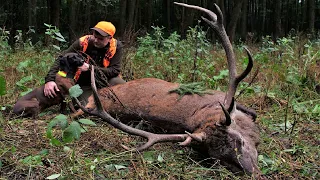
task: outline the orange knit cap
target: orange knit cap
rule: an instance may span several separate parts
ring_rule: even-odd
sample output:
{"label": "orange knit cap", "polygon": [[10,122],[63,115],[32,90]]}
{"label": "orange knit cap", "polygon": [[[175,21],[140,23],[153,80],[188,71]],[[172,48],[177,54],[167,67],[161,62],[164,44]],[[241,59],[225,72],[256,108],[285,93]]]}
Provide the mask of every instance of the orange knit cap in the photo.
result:
{"label": "orange knit cap", "polygon": [[116,29],[114,25],[111,22],[102,21],[98,22],[93,28],[90,28],[96,31],[103,36],[111,36],[113,37],[116,31]]}

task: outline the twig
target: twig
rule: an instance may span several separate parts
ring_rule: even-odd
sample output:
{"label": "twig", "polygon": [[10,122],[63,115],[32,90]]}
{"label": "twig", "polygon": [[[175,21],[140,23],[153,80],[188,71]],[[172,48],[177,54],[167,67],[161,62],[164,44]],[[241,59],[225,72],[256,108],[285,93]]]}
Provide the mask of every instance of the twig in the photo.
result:
{"label": "twig", "polygon": [[288,115],[289,103],[290,97],[290,93],[288,90],[287,101],[285,112],[285,135],[287,131],[287,125]]}

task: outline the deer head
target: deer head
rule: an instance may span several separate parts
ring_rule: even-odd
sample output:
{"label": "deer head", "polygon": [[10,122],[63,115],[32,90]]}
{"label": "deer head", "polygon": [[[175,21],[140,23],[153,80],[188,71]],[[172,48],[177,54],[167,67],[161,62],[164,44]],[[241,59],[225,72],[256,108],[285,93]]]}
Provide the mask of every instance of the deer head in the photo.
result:
{"label": "deer head", "polygon": [[230,41],[223,25],[223,16],[219,7],[215,3],[214,9],[215,13],[207,9],[201,7],[175,2],[175,4],[185,7],[195,9],[206,13],[210,19],[202,17],[202,19],[210,25],[214,29],[221,41],[226,53],[229,72],[229,82],[228,91],[226,94],[223,104],[219,103],[221,107],[223,114],[220,115],[220,120],[216,125],[220,126],[214,130],[216,131],[208,130],[204,130],[201,134],[206,137],[210,136],[212,138],[206,138],[206,144],[208,148],[208,152],[211,157],[217,157],[220,159],[225,159],[224,163],[232,169],[235,170],[240,170],[242,169],[250,173],[259,172],[257,165],[257,152],[256,147],[258,140],[251,139],[249,134],[246,133],[244,129],[235,124],[236,120],[231,120],[234,118],[239,118],[243,124],[247,124],[257,132],[256,126],[250,125],[253,122],[244,122],[252,120],[247,117],[240,114],[236,109],[234,98],[238,84],[249,74],[253,66],[252,56],[248,49],[246,49],[249,59],[248,67],[239,75],[237,75],[236,66],[236,58]]}

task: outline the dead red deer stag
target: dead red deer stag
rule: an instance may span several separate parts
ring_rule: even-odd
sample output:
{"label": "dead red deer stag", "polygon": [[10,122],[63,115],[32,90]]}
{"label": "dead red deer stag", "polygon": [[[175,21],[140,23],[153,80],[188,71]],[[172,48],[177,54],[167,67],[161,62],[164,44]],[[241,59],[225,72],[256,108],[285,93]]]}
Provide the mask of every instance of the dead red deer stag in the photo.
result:
{"label": "dead red deer stag", "polygon": [[[179,87],[179,84],[164,81],[159,79],[151,78],[147,78],[130,81],[125,84],[115,86],[101,89],[97,93],[94,77],[94,68],[92,67],[92,75],[91,80],[94,93],[89,99],[89,103],[84,107],[79,104],[82,110],[75,114],[74,117],[81,115],[84,112],[97,116],[103,119],[113,126],[131,134],[147,138],[148,142],[136,149],[140,151],[148,148],[157,142],[180,141],[182,145],[189,145],[194,138],[196,145],[204,147],[210,156],[219,160],[230,169],[235,172],[243,171],[251,174],[252,172],[255,176],[261,174],[257,165],[257,152],[256,148],[259,140],[259,132],[257,126],[254,121],[256,115],[253,110],[235,104],[234,97],[238,84],[246,77],[253,67],[252,56],[246,48],[249,59],[249,64],[242,74],[237,75],[236,68],[236,61],[232,46],[228,38],[223,25],[223,17],[219,7],[215,4],[215,13],[203,8],[180,3],[174,3],[183,6],[199,10],[205,12],[211,19],[211,21],[202,17],[218,34],[221,39],[227,58],[229,73],[229,83],[228,92],[209,90],[211,92],[202,96],[196,95],[184,95],[181,99],[178,94],[170,92],[170,91]],[[156,134],[130,127],[125,124],[131,121],[143,119],[155,127],[159,127],[165,130],[166,134]],[[113,118],[117,117],[120,121]]]}

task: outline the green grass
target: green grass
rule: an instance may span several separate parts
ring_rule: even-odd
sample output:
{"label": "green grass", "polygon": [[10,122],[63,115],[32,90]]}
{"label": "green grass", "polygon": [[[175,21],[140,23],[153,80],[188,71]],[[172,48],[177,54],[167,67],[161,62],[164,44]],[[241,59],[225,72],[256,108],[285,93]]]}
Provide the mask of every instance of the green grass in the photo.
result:
{"label": "green grass", "polygon": [[[132,147],[137,146],[143,139],[125,134],[91,116],[98,126],[88,128],[87,132],[82,133],[79,140],[59,146],[50,145],[49,140],[45,136],[48,123],[58,114],[58,107],[51,107],[45,114],[35,121],[30,119],[22,119],[12,115],[11,108],[20,94],[43,83],[46,74],[55,57],[47,51],[38,51],[30,49],[7,53],[0,53],[2,60],[0,67],[5,78],[7,86],[7,91],[5,95],[0,97],[1,110],[0,123],[0,177],[4,179],[43,179],[51,175],[57,175],[61,179],[250,179],[250,176],[238,176],[231,173],[214,160],[207,160],[191,148],[181,147],[174,143],[156,144],[146,151],[138,153],[124,150],[120,144]],[[285,39],[281,39],[278,44],[272,44],[267,38],[263,43],[248,47],[254,56],[255,65],[253,71],[240,85],[238,92],[246,87],[254,76],[254,72],[260,66],[259,72],[251,86],[245,89],[243,94],[237,98],[238,101],[256,110],[258,114],[257,122],[261,131],[261,142],[258,148],[259,156],[259,167],[268,179],[319,179],[319,149],[320,95],[315,92],[313,88],[319,76],[311,77],[307,75],[309,71],[317,70],[308,74],[316,74],[320,72],[319,68],[314,68],[320,49],[318,41],[301,40],[295,36]],[[219,46],[214,49],[204,46],[199,56],[196,70],[193,64],[194,56],[186,43],[171,37],[172,47],[158,45],[147,48],[140,44],[138,48],[128,49],[124,61],[123,75],[128,79],[136,79],[151,76],[185,84],[196,81],[201,81],[208,88],[225,90],[227,86],[227,78],[224,74],[226,63],[224,52]],[[238,58],[238,72],[246,65],[246,56],[241,46],[236,46],[235,51]],[[53,128],[53,133],[60,134],[60,128]],[[151,40],[142,38],[141,41]]]}

